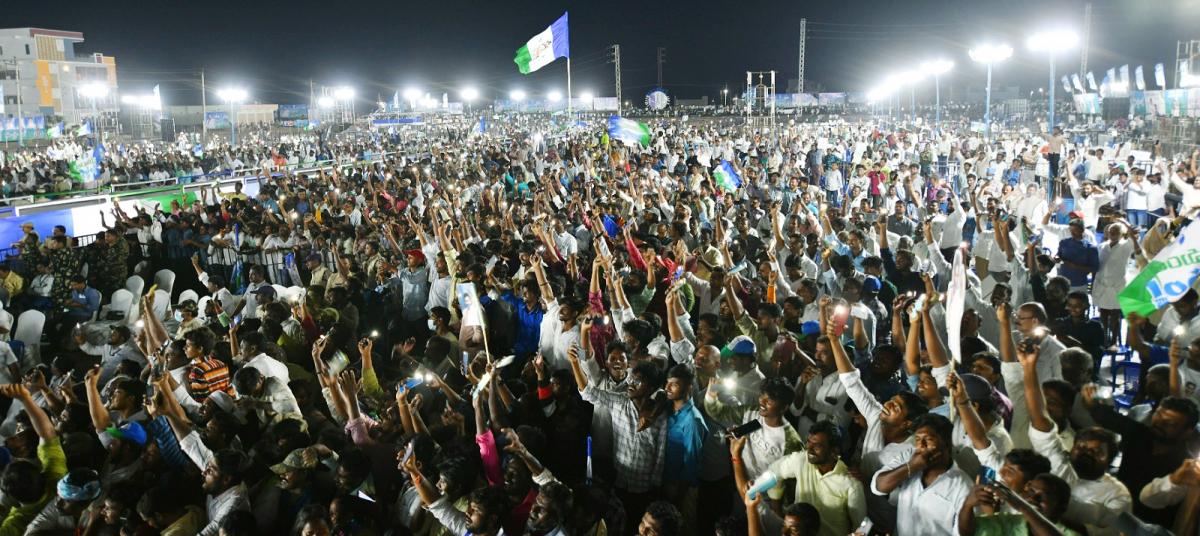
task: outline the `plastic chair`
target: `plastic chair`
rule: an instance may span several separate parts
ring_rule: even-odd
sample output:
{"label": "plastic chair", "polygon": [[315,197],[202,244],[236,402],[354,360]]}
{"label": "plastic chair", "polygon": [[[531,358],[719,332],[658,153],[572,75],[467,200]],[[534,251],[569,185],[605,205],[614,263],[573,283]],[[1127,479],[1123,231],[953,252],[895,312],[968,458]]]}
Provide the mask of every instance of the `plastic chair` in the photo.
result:
{"label": "plastic chair", "polygon": [[198,303],[199,301],[199,296],[197,292],[191,289],[188,289],[181,292],[177,298],[176,303],[180,304],[188,300],[191,300]]}
{"label": "plastic chair", "polygon": [[107,313],[115,312],[119,312],[122,318],[126,315],[134,299],[134,294],[130,291],[126,289],[117,289],[113,294],[110,303],[101,309],[101,319],[109,318]]}
{"label": "plastic chair", "polygon": [[165,290],[168,294],[168,300],[170,295],[173,291],[173,284],[177,275],[172,270],[166,269],[157,271],[154,277],[155,284],[157,284],[159,290]]}
{"label": "plastic chair", "polygon": [[35,365],[40,363],[40,350],[41,338],[45,325],[46,316],[41,312],[36,310],[27,310],[18,316],[17,323],[13,332],[13,339],[22,342],[26,348],[26,357],[21,367],[23,371]]}
{"label": "plastic chair", "polygon": [[170,293],[160,287],[159,289],[155,290],[153,312],[160,320],[166,320],[168,312],[170,308]]}
{"label": "plastic chair", "polygon": [[125,288],[131,292],[135,296],[141,296],[145,287],[145,283],[142,277],[138,275],[134,275],[127,278]]}

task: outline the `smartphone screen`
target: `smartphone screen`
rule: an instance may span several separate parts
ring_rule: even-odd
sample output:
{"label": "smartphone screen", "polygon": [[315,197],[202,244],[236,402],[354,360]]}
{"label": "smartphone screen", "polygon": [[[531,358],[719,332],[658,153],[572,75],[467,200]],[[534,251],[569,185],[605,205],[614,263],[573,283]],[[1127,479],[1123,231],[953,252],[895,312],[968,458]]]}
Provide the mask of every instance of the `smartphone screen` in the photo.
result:
{"label": "smartphone screen", "polygon": [[996,470],[990,467],[984,466],[980,468],[978,476],[981,484],[990,484],[995,482],[996,476]]}
{"label": "smartphone screen", "polygon": [[762,428],[762,424],[760,420],[755,419],[733,428],[729,432],[730,435],[735,438],[740,438],[754,431]]}

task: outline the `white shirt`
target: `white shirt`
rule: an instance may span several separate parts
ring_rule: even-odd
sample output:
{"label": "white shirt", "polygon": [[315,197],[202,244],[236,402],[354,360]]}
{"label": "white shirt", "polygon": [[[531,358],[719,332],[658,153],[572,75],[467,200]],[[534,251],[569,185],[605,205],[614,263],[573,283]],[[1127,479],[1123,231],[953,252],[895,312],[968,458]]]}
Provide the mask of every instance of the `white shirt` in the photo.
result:
{"label": "white shirt", "polygon": [[1028,434],[1035,451],[1051,460],[1052,472],[1071,485],[1071,502],[1063,518],[1086,526],[1090,535],[1118,535],[1118,531],[1109,527],[1120,513],[1131,511],[1132,498],[1129,491],[1124,484],[1108,473],[1096,480],[1084,480],[1079,478],[1070,462],[1069,453],[1059,437],[1056,424],[1049,432],[1039,431],[1030,425]]}
{"label": "white shirt", "polygon": [[1174,329],[1182,323],[1186,328],[1183,334],[1179,335],[1179,343],[1181,347],[1186,349],[1191,342],[1200,336],[1200,315],[1197,315],[1186,321],[1182,321],[1177,311],[1172,307],[1166,307],[1160,319],[1158,330],[1155,337],[1155,341],[1160,343],[1167,344],[1171,341],[1174,336]]}
{"label": "white shirt", "polygon": [[290,382],[290,376],[286,365],[272,357],[264,353],[260,353],[245,363],[243,366],[257,369],[265,379],[272,377],[277,378],[285,385]]}
{"label": "white shirt", "polygon": [[[921,474],[914,474],[898,486],[896,536],[938,535],[958,535],[957,519],[959,510],[974,486],[973,480],[957,467],[952,466],[938,477],[928,488],[924,486]],[[903,465],[909,461],[915,451],[914,447],[906,446],[884,462],[884,467],[875,473],[871,481],[871,492],[876,495],[884,495],[877,486],[879,475]]]}

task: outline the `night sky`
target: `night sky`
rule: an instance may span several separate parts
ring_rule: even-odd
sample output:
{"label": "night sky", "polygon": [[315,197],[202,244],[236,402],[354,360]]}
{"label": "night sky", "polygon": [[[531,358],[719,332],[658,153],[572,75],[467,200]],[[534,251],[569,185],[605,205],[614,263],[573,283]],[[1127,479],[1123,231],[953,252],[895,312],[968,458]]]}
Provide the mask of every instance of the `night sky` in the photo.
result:
{"label": "night sky", "polygon": [[[983,68],[968,59],[966,49],[987,39],[1005,40],[1017,50],[1014,58],[996,70],[996,85],[1021,85],[1027,90],[1046,84],[1046,60],[1027,51],[1024,38],[1036,29],[1053,26],[1070,27],[1082,34],[1083,1],[970,0],[712,1],[618,1],[558,2],[525,0],[420,2],[208,0],[203,2],[110,0],[106,2],[12,2],[4,7],[4,27],[33,26],[84,32],[86,40],[77,51],[116,55],[122,90],[141,92],[160,82],[167,104],[199,104],[198,71],[204,67],[210,88],[237,84],[249,89],[252,101],[279,103],[307,103],[309,82],[354,85],[361,99],[389,98],[395,90],[415,86],[437,95],[467,85],[478,87],[486,100],[519,88],[540,96],[552,89],[565,90],[565,63],[561,60],[530,75],[521,76],[512,61],[515,50],[565,11],[570,11],[574,92],[613,95],[612,65],[607,62],[607,45],[621,44],[625,99],[639,98],[655,85],[655,48],[667,47],[664,84],[670,93],[683,97],[718,96],[722,86],[738,91],[748,70],[779,70],[779,92],[786,91],[786,78],[795,78],[799,19],[809,18],[807,84],[830,91],[865,90],[889,72],[939,57],[957,62],[943,86],[983,85]],[[1125,63],[1145,64],[1147,81],[1153,80],[1153,63],[1164,62],[1170,78],[1177,39],[1200,39],[1200,0],[1097,0],[1094,5],[1089,67],[1100,80],[1105,69]],[[1079,50],[1062,55],[1059,72],[1078,71]]]}

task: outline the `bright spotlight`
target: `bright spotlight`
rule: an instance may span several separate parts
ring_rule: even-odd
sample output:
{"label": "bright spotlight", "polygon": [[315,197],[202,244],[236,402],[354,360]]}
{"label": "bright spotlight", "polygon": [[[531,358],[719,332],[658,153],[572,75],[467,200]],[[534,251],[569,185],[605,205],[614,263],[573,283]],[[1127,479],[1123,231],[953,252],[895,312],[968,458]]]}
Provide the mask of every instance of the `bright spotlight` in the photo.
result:
{"label": "bright spotlight", "polygon": [[461,97],[468,102],[476,100],[479,96],[479,92],[476,88],[472,87],[467,87],[462,89],[460,93]]}
{"label": "bright spotlight", "polygon": [[95,99],[104,98],[109,93],[109,89],[106,84],[98,83],[89,83],[79,87],[79,93],[83,96],[90,99]]}
{"label": "bright spotlight", "polygon": [[980,63],[989,64],[999,62],[1007,59],[1012,56],[1013,52],[1012,47],[1005,44],[984,44],[969,50],[969,55],[972,60]]}
{"label": "bright spotlight", "polygon": [[926,74],[934,76],[939,76],[946,73],[953,68],[954,64],[952,61],[944,60],[934,60],[921,63],[921,71]]}
{"label": "bright spotlight", "polygon": [[581,95],[581,99],[585,101],[591,101],[594,99],[594,95],[590,92],[589,92],[584,91]]}
{"label": "bright spotlight", "polygon": [[218,97],[227,102],[237,103],[246,100],[248,95],[245,89],[238,88],[226,88],[218,90]]}
{"label": "bright spotlight", "polygon": [[319,107],[324,108],[330,108],[334,106],[335,102],[333,98],[328,96],[323,96],[318,98],[317,103]]}
{"label": "bright spotlight", "polygon": [[558,102],[562,100],[562,95],[559,91],[555,90],[548,93],[548,98],[550,102]]}
{"label": "bright spotlight", "polygon": [[1031,36],[1027,42],[1028,47],[1033,50],[1054,53],[1075,47],[1079,41],[1078,35],[1073,31],[1062,29],[1039,32]]}
{"label": "bright spotlight", "polygon": [[341,101],[350,100],[355,97],[355,91],[353,88],[345,86],[334,88],[333,95],[335,99]]}
{"label": "bright spotlight", "polygon": [[516,101],[523,101],[526,97],[526,93],[521,90],[512,90],[509,95],[511,100]]}

